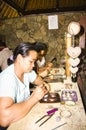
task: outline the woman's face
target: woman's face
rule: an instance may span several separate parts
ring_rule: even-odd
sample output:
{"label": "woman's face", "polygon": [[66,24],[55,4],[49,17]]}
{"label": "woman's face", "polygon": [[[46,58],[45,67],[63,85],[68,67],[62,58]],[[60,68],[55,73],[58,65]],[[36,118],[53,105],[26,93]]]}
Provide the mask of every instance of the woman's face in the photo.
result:
{"label": "woman's face", "polygon": [[22,57],[22,63],[21,61],[22,68],[24,72],[29,72],[33,69],[34,65],[35,60],[36,62],[37,56],[37,52],[35,51],[30,51],[28,56],[24,57]]}
{"label": "woman's face", "polygon": [[45,55],[45,51],[43,50],[41,50],[40,53],[40,55],[44,56]]}
{"label": "woman's face", "polygon": [[46,51],[42,50],[38,53],[38,59],[41,60],[44,55],[45,57],[45,52]]}

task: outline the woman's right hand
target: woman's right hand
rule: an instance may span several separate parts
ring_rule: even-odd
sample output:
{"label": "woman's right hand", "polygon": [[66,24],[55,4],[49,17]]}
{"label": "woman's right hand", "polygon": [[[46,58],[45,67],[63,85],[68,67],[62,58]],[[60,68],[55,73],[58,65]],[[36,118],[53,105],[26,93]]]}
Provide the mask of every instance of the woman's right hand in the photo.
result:
{"label": "woman's right hand", "polygon": [[36,87],[32,94],[31,95],[33,98],[34,96],[34,99],[38,101],[42,99],[44,96],[44,95],[48,93],[48,90],[44,84],[41,85]]}

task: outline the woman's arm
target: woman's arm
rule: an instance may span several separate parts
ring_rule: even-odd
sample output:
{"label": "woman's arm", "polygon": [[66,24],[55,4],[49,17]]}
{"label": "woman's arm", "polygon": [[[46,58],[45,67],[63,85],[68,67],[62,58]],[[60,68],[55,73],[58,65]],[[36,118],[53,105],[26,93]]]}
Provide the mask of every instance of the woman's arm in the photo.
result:
{"label": "woman's arm", "polygon": [[9,97],[1,97],[0,100],[0,125],[4,127],[8,126],[12,123],[17,121],[24,117],[24,116],[28,114],[28,113],[32,108],[39,100],[43,98],[43,97],[48,91],[44,85],[39,85],[41,86],[37,87],[36,88],[28,100],[24,101],[23,101],[20,103],[14,103],[13,99]]}

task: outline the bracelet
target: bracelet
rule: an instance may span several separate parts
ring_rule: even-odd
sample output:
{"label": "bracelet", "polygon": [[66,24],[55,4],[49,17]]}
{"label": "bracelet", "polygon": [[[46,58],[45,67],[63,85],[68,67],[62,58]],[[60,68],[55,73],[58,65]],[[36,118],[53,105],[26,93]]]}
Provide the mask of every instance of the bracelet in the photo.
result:
{"label": "bracelet", "polygon": [[72,114],[69,110],[62,110],[60,113],[61,116],[65,118],[69,118]]}

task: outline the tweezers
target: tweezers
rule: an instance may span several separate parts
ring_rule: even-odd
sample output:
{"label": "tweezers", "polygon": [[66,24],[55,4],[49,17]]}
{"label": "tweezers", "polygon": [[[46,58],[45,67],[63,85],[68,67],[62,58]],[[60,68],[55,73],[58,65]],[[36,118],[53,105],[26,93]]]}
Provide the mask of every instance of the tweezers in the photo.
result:
{"label": "tweezers", "polygon": [[44,119],[44,123],[43,121],[39,126],[40,127],[41,126],[53,116],[56,110],[57,111],[59,109],[55,108],[51,110],[46,113],[48,114],[43,116],[34,123],[37,123],[43,119],[44,118],[48,116],[48,117],[45,121]]}

